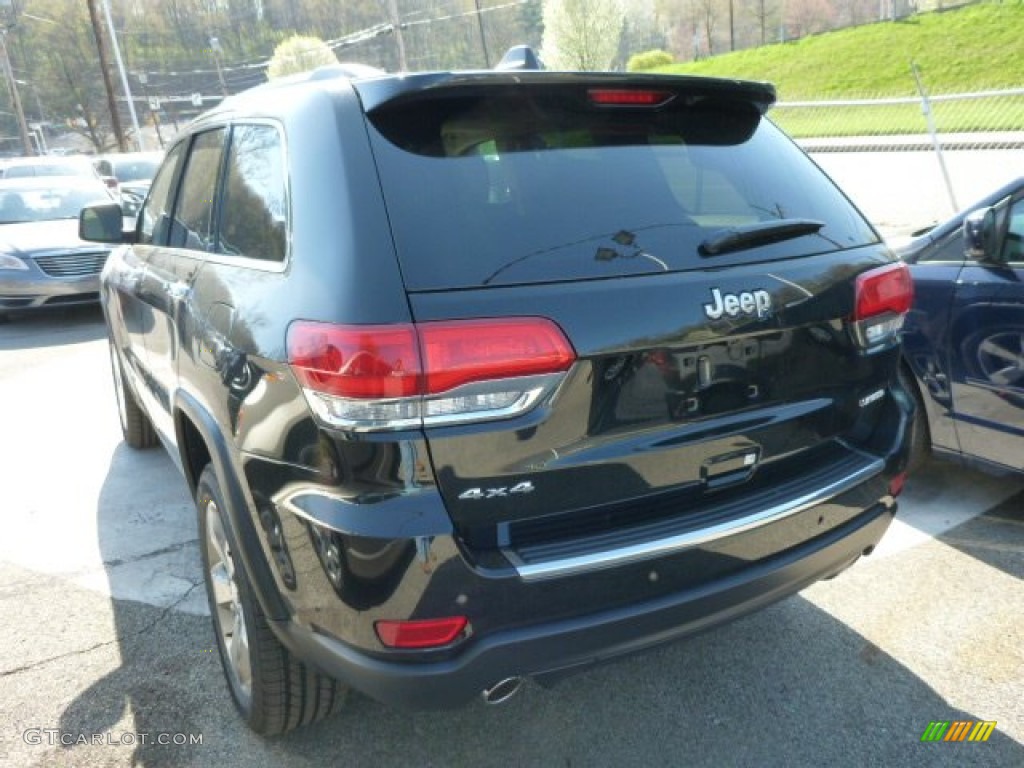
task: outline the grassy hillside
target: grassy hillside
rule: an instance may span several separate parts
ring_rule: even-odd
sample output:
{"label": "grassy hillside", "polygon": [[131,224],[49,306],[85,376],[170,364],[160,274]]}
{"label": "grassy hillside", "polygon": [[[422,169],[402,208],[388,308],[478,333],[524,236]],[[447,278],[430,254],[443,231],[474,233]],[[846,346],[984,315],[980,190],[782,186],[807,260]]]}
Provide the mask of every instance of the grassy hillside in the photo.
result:
{"label": "grassy hillside", "polygon": [[990,1],[951,11],[924,13],[896,22],[883,22],[808,37],[800,40],[726,54],[700,61],[676,64],[658,70],[677,73],[736,77],[772,81],[777,85],[781,101],[912,95],[916,92],[909,61],[916,60],[929,93],[959,93],[998,88],[1024,87],[1024,0]]}

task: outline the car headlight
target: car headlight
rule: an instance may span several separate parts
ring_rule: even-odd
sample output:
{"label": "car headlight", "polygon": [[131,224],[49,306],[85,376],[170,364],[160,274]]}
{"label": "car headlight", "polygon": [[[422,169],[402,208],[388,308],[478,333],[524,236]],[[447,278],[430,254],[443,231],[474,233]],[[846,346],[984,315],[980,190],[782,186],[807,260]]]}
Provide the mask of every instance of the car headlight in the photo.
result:
{"label": "car headlight", "polygon": [[29,269],[28,264],[22,260],[10,254],[0,253],[0,270],[20,270],[24,271]]}

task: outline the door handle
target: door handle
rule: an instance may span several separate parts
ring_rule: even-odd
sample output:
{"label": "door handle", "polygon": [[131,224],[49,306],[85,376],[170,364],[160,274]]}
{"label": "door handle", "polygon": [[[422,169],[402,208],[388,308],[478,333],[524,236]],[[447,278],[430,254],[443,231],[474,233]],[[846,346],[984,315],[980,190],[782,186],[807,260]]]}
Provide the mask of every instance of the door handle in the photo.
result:
{"label": "door handle", "polygon": [[176,302],[184,301],[189,291],[189,285],[182,283],[173,283],[167,289],[167,293],[170,299]]}

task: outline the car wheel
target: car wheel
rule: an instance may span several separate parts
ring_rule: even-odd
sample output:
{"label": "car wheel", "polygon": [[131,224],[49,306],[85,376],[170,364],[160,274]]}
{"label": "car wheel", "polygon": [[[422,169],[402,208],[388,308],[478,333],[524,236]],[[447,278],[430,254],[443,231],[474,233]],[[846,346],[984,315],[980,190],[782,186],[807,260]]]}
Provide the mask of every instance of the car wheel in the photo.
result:
{"label": "car wheel", "polygon": [[1024,390],[1024,330],[1019,326],[995,326],[974,334],[966,339],[962,346],[964,363],[969,375],[988,383],[1002,393],[1003,399],[1017,407],[1024,407],[1024,398],[1010,390]]}
{"label": "car wheel", "polygon": [[213,467],[207,465],[200,478],[196,495],[202,559],[209,603],[219,654],[235,705],[251,729],[263,735],[280,734],[323,718],[341,707],[347,694],[346,687],[313,667],[298,660],[276,639],[254,594],[238,553],[236,539],[226,517],[222,494]]}
{"label": "car wheel", "polygon": [[914,472],[931,456],[931,444],[930,429],[927,418],[927,412],[915,378],[905,365],[901,365],[899,371],[900,384],[907,393],[911,395],[915,403],[915,411],[910,430],[910,449],[907,468],[908,472]]}
{"label": "car wheel", "polygon": [[119,418],[124,441],[133,448],[142,449],[153,447],[157,441],[156,434],[151,422],[139,404],[134,393],[125,383],[122,366],[115,344],[110,340],[109,347],[111,367]]}

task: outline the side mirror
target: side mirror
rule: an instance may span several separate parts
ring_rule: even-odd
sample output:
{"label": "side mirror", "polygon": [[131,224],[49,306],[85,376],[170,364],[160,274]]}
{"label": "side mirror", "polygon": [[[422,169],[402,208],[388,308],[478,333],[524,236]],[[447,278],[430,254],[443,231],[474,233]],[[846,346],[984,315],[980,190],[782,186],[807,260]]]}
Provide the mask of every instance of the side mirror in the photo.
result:
{"label": "side mirror", "polygon": [[123,230],[123,215],[121,206],[115,202],[88,206],[82,209],[79,216],[79,237],[83,240],[102,243],[119,244],[131,241],[126,236]]}
{"label": "side mirror", "polygon": [[992,207],[971,212],[966,217],[963,224],[963,235],[965,254],[970,259],[981,262],[994,260],[996,256],[996,217]]}

